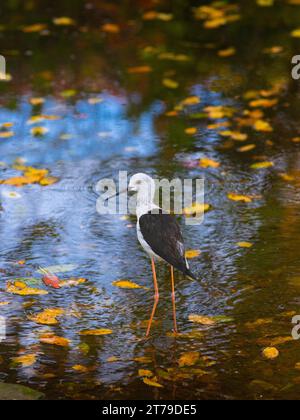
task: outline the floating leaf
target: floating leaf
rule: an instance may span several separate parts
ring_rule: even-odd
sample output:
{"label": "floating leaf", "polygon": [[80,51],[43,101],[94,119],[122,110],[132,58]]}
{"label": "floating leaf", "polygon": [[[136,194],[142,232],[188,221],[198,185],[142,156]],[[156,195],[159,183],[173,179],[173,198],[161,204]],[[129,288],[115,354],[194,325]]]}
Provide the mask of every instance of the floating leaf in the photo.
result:
{"label": "floating leaf", "polygon": [[45,295],[49,293],[45,290],[29,287],[24,283],[20,282],[8,282],[6,288],[6,292],[22,296],[35,295]]}
{"label": "floating leaf", "polygon": [[101,29],[102,29],[102,31],[107,33],[114,34],[118,34],[120,32],[120,28],[119,25],[112,23],[107,23],[103,25]]}
{"label": "floating leaf", "polygon": [[71,368],[77,372],[82,373],[87,373],[90,369],[82,365],[75,365]]}
{"label": "floating leaf", "polygon": [[254,124],[254,128],[256,131],[267,132],[272,132],[273,130],[273,129],[269,122],[261,120],[256,120]]}
{"label": "floating leaf", "polygon": [[106,361],[106,362],[111,363],[118,362],[120,359],[119,358],[115,356],[113,356],[109,357]]}
{"label": "floating leaf", "polygon": [[12,361],[17,364],[21,364],[23,368],[24,367],[29,367],[36,363],[36,355],[34,354],[27,354],[25,355],[12,358]]}
{"label": "floating leaf", "polygon": [[22,30],[24,33],[32,33],[39,32],[43,31],[47,29],[47,25],[45,24],[39,23],[35,23],[37,24],[34,24],[26,26],[23,27]]}
{"label": "floating leaf", "polygon": [[180,105],[183,106],[187,106],[196,105],[200,103],[201,101],[201,99],[197,96],[191,96],[189,97],[188,97],[180,102]]}
{"label": "floating leaf", "polygon": [[143,382],[147,385],[154,387],[161,388],[163,388],[163,385],[159,384],[156,380],[156,378],[150,379],[146,377],[144,379],[143,377]]}
{"label": "floating leaf", "polygon": [[182,367],[187,366],[191,366],[195,365],[198,361],[200,357],[200,353],[198,352],[187,352],[183,354],[182,354],[178,362],[179,366]]}
{"label": "floating leaf", "polygon": [[188,259],[192,259],[198,257],[201,253],[201,251],[199,250],[187,250],[185,253],[185,257]]}
{"label": "floating leaf", "polygon": [[300,28],[298,29],[296,29],[291,32],[291,36],[295,38],[300,38]]}
{"label": "floating leaf", "polygon": [[202,203],[194,203],[191,207],[187,207],[183,209],[183,213],[188,217],[193,216],[197,214],[201,214],[207,211],[211,208],[210,204]]}
{"label": "floating leaf", "polygon": [[185,129],[185,133],[189,135],[193,135],[197,133],[197,128],[195,127],[189,127]]}
{"label": "floating leaf", "polygon": [[152,72],[152,68],[149,66],[145,65],[143,66],[137,66],[128,68],[127,70],[129,74],[143,74]]}
{"label": "floating leaf", "polygon": [[37,314],[28,316],[28,319],[36,323],[44,325],[54,325],[58,324],[58,322],[57,317],[61,316],[64,312],[64,310],[60,309],[45,309],[45,310]]}
{"label": "floating leaf", "polygon": [[244,241],[240,241],[242,242],[238,242],[237,244],[239,247],[246,248],[250,248],[254,245],[252,243]]}
{"label": "floating leaf", "polygon": [[138,376],[143,377],[153,377],[153,375],[152,371],[144,369],[139,369],[138,372]]}
{"label": "floating leaf", "polygon": [[58,26],[70,26],[75,25],[75,22],[72,18],[68,17],[58,17],[53,19],[53,23]]}
{"label": "floating leaf", "polygon": [[80,335],[85,336],[97,336],[108,335],[113,333],[113,331],[109,329],[96,329],[92,330],[84,330],[80,332]]}
{"label": "floating leaf", "polygon": [[47,344],[54,345],[62,347],[69,347],[70,343],[71,343],[70,340],[63,337],[60,337],[55,335],[51,333],[47,333],[40,336],[39,338],[41,343]]}
{"label": "floating leaf", "polygon": [[141,357],[137,357],[133,359],[136,362],[146,364],[152,363],[152,359],[150,357],[144,356],[139,356]]}
{"label": "floating leaf", "polygon": [[228,193],[227,196],[230,200],[235,201],[241,201],[245,203],[249,203],[252,202],[252,198],[248,196],[244,195],[242,195],[234,193]]}
{"label": "floating leaf", "polygon": [[272,162],[264,161],[266,162],[261,162],[255,163],[250,166],[252,170],[253,169],[262,169],[272,167],[274,166],[274,163]]}
{"label": "floating leaf", "polygon": [[41,126],[38,126],[34,127],[30,130],[32,135],[37,136],[42,136],[48,133],[49,131],[49,129]]}
{"label": "floating leaf", "polygon": [[120,280],[118,281],[114,281],[112,284],[112,285],[120,288],[129,289],[139,289],[143,288],[143,287],[135,283],[128,280]]}
{"label": "floating leaf", "polygon": [[4,132],[0,132],[0,138],[4,139],[13,137],[14,136],[14,132],[12,131],[2,131]]}
{"label": "floating leaf", "polygon": [[87,280],[83,278],[80,278],[78,279],[73,278],[68,280],[63,280],[59,282],[59,286],[62,287],[68,287],[77,286],[86,282]]}
{"label": "floating leaf", "polygon": [[188,318],[190,322],[197,323],[203,325],[209,326],[217,324],[216,323],[216,321],[211,317],[203,316],[194,314],[190,314]]}
{"label": "floating leaf", "polygon": [[272,107],[278,104],[278,99],[259,99],[251,101],[249,105],[252,107],[256,108],[263,107],[267,108]]}
{"label": "floating leaf", "polygon": [[45,99],[43,98],[36,97],[34,98],[30,98],[29,100],[30,104],[34,106],[41,105],[45,102]]}
{"label": "floating leaf", "polygon": [[254,144],[248,144],[250,145],[246,145],[241,147],[236,150],[239,152],[247,152],[252,150],[256,148],[256,145]]}
{"label": "floating leaf", "polygon": [[221,50],[218,51],[218,56],[222,57],[223,58],[231,57],[232,56],[236,54],[236,49],[233,47],[229,47],[229,48]]}
{"label": "floating leaf", "polygon": [[168,78],[164,78],[162,81],[162,84],[166,87],[170,89],[177,89],[179,87],[179,83],[176,81],[172,79]]}
{"label": "floating leaf", "polygon": [[212,167],[213,168],[218,168],[220,165],[220,163],[214,160],[207,158],[206,159],[205,157],[200,159],[199,166],[203,167],[204,168]]}
{"label": "floating leaf", "polygon": [[262,353],[263,353],[263,356],[267,359],[271,359],[269,360],[276,359],[279,355],[279,351],[274,347],[268,347],[264,349]]}

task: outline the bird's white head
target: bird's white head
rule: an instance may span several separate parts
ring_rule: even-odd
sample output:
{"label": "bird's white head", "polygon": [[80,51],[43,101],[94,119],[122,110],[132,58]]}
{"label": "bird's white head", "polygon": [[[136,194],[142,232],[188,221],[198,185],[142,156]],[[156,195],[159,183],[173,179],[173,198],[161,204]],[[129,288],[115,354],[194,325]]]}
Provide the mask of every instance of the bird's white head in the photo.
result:
{"label": "bird's white head", "polygon": [[133,175],[130,180],[128,189],[133,192],[137,192],[137,214],[143,209],[145,212],[152,209],[152,208],[157,207],[153,203],[154,198],[155,194],[155,188],[156,190],[155,181],[149,175],[142,173],[138,173]]}

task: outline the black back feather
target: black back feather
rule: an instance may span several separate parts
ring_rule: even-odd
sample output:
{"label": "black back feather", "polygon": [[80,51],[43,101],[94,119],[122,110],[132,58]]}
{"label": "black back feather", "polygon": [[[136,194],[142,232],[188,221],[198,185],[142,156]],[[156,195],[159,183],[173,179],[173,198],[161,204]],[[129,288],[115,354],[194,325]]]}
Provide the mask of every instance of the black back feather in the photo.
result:
{"label": "black back feather", "polygon": [[195,278],[188,268],[185,257],[185,253],[184,242],[180,228],[175,218],[168,214],[158,213],[160,214],[154,214],[148,213],[141,216],[139,220],[140,229],[144,239],[152,249],[154,253],[171,265],[185,274],[190,277]]}

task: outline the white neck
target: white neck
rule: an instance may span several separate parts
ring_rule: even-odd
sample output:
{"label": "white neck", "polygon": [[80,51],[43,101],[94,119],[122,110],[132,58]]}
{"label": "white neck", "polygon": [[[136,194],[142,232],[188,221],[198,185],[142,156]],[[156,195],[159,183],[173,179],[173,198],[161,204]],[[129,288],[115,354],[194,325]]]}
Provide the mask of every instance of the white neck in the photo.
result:
{"label": "white neck", "polygon": [[146,187],[140,189],[137,193],[137,202],[136,213],[138,218],[140,218],[143,214],[147,213],[152,210],[157,209],[158,209],[158,206],[154,204],[155,187],[154,189],[152,185],[150,186],[144,186]]}

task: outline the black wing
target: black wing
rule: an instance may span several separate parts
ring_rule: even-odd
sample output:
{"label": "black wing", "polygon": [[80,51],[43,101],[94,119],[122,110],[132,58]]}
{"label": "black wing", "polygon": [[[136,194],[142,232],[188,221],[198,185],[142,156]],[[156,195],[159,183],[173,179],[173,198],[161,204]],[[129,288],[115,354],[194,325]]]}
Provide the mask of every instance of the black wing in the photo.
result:
{"label": "black wing", "polygon": [[147,213],[149,214],[142,215],[139,220],[140,229],[144,239],[152,249],[154,253],[171,265],[190,277],[194,277],[189,270],[185,257],[185,251],[183,238],[178,224],[174,217],[168,214],[155,214]]}

